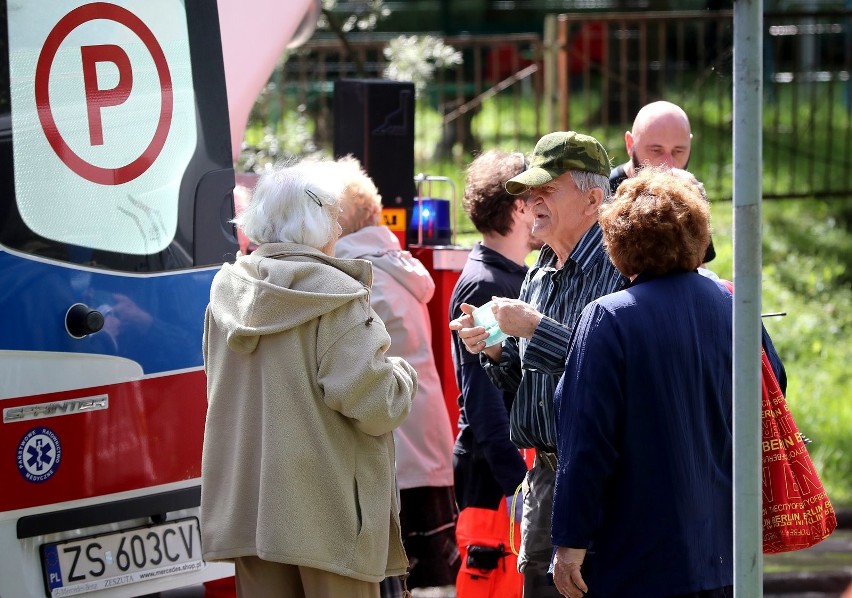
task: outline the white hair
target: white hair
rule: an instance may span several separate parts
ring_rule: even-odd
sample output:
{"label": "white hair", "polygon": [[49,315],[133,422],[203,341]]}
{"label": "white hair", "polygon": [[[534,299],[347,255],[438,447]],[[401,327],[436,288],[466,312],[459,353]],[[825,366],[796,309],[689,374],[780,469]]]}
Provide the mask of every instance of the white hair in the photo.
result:
{"label": "white hair", "polygon": [[262,174],[257,183],[250,202],[244,211],[233,220],[250,240],[256,244],[282,242],[301,244],[320,249],[336,238],[340,196],[343,190],[342,181],[327,161],[305,160],[297,163],[279,164]]}
{"label": "white hair", "polygon": [[608,202],[612,195],[608,177],[600,174],[587,171],[575,170],[571,170],[570,173],[578,189],[584,193],[588,192],[594,188],[600,188],[603,192],[603,201]]}

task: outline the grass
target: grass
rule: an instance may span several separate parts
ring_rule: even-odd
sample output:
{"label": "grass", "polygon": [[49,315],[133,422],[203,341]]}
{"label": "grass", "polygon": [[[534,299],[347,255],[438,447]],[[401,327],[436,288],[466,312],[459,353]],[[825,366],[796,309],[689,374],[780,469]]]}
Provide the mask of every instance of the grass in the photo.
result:
{"label": "grass", "polygon": [[[847,106],[846,86],[835,83],[817,85],[775,85],[766,88],[766,100],[763,106],[763,147],[764,195],[775,197],[829,194],[849,189],[852,179],[852,112]],[[680,83],[682,92],[671,91],[666,98],[681,105],[690,116],[694,136],[691,169],[704,183],[711,198],[731,199],[732,195],[732,144],[733,112],[731,78],[720,77],[686,78]],[[474,118],[472,128],[483,148],[531,151],[538,138],[537,130],[546,130],[543,109],[537,116],[532,100],[533,90],[521,89],[513,93],[508,91],[488,100]],[[614,163],[626,161],[623,138],[625,126],[617,122],[602,123],[602,104],[599,85],[593,80],[588,89],[573,91],[569,111],[569,127],[597,137],[609,152]],[[416,127],[415,162],[434,165],[433,151],[441,135],[441,118],[429,101],[418,101]],[[459,152],[458,146],[451,162],[457,171],[471,156]]]}
{"label": "grass", "polygon": [[[847,341],[852,332],[852,240],[848,229],[837,216],[838,204],[814,200],[763,201],[763,266],[762,311],[786,311],[787,317],[765,319],[765,325],[788,372],[787,401],[799,429],[814,440],[808,449],[834,506],[852,506],[852,398],[848,365],[852,359],[852,345]],[[731,202],[720,202],[712,205],[714,245],[718,256],[711,266],[720,276],[731,279],[733,275],[733,215]]]}

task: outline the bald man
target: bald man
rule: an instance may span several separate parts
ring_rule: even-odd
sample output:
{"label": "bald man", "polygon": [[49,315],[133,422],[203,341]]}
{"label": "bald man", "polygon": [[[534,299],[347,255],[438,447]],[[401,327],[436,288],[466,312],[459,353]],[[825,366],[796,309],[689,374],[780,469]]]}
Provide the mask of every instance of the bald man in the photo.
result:
{"label": "bald man", "polygon": [[[692,137],[690,123],[687,115],[681,107],[666,101],[657,101],[646,105],[638,111],[633,123],[632,130],[626,131],[624,136],[626,150],[630,160],[612,169],[609,178],[611,190],[614,194],[621,182],[634,176],[644,166],[656,166],[686,170],[690,157]],[[714,259],[716,254],[711,240],[705,258],[705,263]]]}

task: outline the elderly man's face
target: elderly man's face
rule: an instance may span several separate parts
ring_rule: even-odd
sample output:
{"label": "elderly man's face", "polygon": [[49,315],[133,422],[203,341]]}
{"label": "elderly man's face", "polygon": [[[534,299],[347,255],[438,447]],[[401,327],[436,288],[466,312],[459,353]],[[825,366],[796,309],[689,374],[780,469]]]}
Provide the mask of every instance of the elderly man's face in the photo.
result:
{"label": "elderly man's face", "polygon": [[635,169],[646,165],[685,169],[689,161],[691,146],[691,135],[688,124],[682,119],[669,115],[663,115],[649,122],[640,130],[634,130],[627,140],[629,153]]}
{"label": "elderly man's face", "polygon": [[535,238],[553,247],[558,246],[566,239],[576,240],[589,227],[585,212],[589,206],[588,193],[580,192],[570,173],[564,173],[549,183],[529,190],[528,206],[531,207],[534,218],[532,233]]}

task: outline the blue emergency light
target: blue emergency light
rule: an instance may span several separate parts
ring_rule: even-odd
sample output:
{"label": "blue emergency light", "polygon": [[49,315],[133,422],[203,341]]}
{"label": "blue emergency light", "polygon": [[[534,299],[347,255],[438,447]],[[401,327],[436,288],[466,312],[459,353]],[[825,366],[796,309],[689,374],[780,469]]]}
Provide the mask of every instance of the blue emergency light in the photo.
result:
{"label": "blue emergency light", "polygon": [[[451,203],[449,199],[433,198],[421,198],[415,200],[409,227],[409,237],[413,243],[425,245],[448,245],[452,242],[451,213]],[[422,227],[422,238],[420,237],[421,225]]]}

